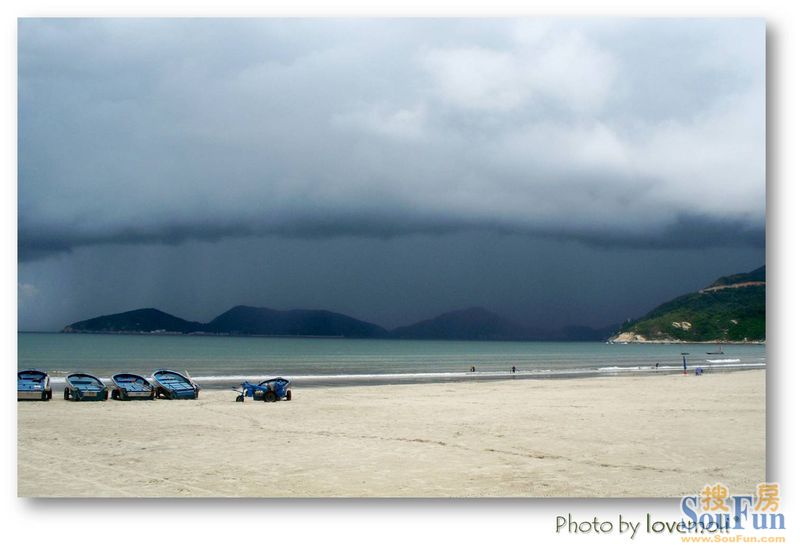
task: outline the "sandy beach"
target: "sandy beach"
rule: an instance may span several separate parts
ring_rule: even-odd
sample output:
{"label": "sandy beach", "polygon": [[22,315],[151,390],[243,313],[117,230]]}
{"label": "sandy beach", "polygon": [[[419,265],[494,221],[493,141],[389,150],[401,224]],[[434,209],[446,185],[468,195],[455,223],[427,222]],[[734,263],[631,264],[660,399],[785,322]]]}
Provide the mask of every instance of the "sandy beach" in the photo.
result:
{"label": "sandy beach", "polygon": [[293,401],[270,404],[259,402],[234,403],[234,391],[203,390],[198,401],[72,403],[60,400],[18,403],[18,495],[26,496],[134,497],[138,496],[395,497],[660,497],[696,493],[707,483],[721,482],[738,492],[752,491],[765,475],[765,370],[690,376],[674,375],[555,380],[532,380],[296,389]]}

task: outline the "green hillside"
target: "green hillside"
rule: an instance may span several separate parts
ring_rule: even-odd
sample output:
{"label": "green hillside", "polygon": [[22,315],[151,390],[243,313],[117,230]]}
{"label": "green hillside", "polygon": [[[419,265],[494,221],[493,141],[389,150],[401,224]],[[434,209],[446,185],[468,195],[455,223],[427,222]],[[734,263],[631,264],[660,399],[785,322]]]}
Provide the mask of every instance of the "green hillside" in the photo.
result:
{"label": "green hillside", "polygon": [[[619,336],[624,333],[639,335],[645,340],[714,341],[763,341],[766,337],[766,284],[753,285],[718,289],[683,295],[659,306],[641,318],[624,324],[615,338],[619,340],[642,340],[632,337]],[[712,286],[731,286],[739,283],[763,281],[765,272],[761,268],[754,272],[717,279]]]}
{"label": "green hillside", "polygon": [[741,273],[719,278],[708,287],[713,287],[731,285],[750,282],[766,282],[766,270],[764,265],[759,268],[749,273]]}

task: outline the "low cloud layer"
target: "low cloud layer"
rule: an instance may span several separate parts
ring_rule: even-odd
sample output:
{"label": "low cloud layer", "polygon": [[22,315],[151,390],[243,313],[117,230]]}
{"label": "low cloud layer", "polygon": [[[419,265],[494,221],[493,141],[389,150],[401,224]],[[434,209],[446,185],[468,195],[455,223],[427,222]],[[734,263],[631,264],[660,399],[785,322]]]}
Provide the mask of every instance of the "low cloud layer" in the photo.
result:
{"label": "low cloud layer", "polygon": [[241,237],[395,237],[485,231],[575,240],[589,245],[694,248],[716,245],[763,245],[765,206],[765,90],[764,23],[758,20],[488,20],[22,20],[19,27],[19,233],[22,262],[102,244],[177,243]]}

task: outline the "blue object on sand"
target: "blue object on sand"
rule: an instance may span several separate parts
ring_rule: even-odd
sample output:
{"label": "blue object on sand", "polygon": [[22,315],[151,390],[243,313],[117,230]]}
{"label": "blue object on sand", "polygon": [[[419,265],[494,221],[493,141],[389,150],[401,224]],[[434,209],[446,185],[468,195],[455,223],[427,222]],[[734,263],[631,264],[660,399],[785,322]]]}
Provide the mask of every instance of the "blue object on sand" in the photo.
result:
{"label": "blue object on sand", "polygon": [[159,369],[154,372],[152,376],[155,386],[155,396],[172,400],[177,399],[197,399],[199,395],[199,386],[188,377],[178,372],[166,369]]}
{"label": "blue object on sand", "polygon": [[289,379],[281,378],[275,378],[273,379],[265,380],[258,385],[263,386],[267,386],[275,394],[276,400],[286,399],[287,400],[291,400],[291,392]]}
{"label": "blue object on sand", "polygon": [[108,399],[108,389],[99,378],[89,374],[81,373],[74,373],[69,375],[65,378],[66,382],[64,393],[64,400],[83,401],[104,401]]}
{"label": "blue object on sand", "polygon": [[112,376],[112,383],[111,398],[118,400],[151,400],[155,398],[155,389],[151,383],[145,378],[139,375],[127,373],[120,373]]}
{"label": "blue object on sand", "polygon": [[46,401],[52,399],[52,393],[49,376],[46,372],[36,369],[18,370],[18,400],[41,400]]}
{"label": "blue object on sand", "polygon": [[256,400],[262,400],[266,402],[274,402],[280,400],[285,400],[290,401],[292,398],[292,392],[290,388],[290,381],[284,378],[274,378],[263,381],[257,385],[246,381],[241,384],[241,390],[234,388],[239,394],[236,398],[236,402],[243,402],[246,397],[250,397]]}

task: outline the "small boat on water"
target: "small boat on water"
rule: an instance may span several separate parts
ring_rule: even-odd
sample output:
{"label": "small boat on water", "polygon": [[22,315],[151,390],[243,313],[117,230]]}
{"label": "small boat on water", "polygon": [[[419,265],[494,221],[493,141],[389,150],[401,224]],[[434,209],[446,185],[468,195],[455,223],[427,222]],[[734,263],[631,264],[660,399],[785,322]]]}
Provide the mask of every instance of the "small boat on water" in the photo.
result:
{"label": "small boat on water", "polygon": [[199,386],[188,377],[178,372],[166,369],[158,369],[153,373],[152,377],[155,387],[155,398],[161,397],[172,400],[177,399],[197,399],[199,395]]}
{"label": "small boat on water", "polygon": [[50,379],[47,373],[43,371],[35,369],[24,370],[18,371],[18,400],[39,400],[46,401],[52,399],[52,390],[50,384]]}
{"label": "small boat on water", "polygon": [[714,352],[707,352],[707,355],[723,355],[725,354],[722,349],[722,347],[720,344],[718,347],[718,350]]}
{"label": "small boat on water", "polygon": [[66,376],[65,380],[64,399],[76,401],[104,401],[108,399],[109,394],[108,389],[98,377],[89,374],[81,373],[74,373]]}
{"label": "small boat on water", "polygon": [[151,400],[155,398],[155,389],[151,383],[145,378],[139,375],[127,373],[120,373],[112,376],[111,398],[117,400]]}

